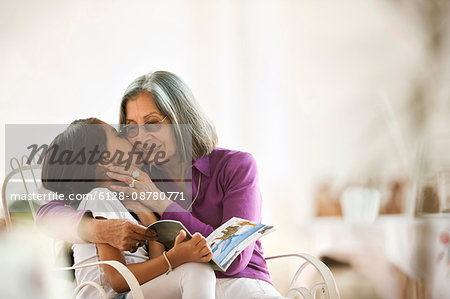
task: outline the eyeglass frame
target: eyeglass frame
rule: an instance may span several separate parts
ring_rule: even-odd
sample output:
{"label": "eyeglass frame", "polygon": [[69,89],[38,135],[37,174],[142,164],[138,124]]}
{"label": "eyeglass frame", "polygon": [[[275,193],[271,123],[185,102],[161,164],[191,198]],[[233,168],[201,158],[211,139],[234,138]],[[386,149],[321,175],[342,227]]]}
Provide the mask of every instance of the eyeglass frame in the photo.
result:
{"label": "eyeglass frame", "polygon": [[[124,138],[133,138],[139,135],[139,129],[140,126],[144,126],[144,127],[147,132],[157,132],[161,128],[161,124],[168,116],[166,115],[162,120],[158,120],[158,123],[152,124],[145,124],[141,125],[137,124],[129,124],[122,126],[122,127],[119,132],[119,135]],[[136,126],[137,126],[138,129],[135,131],[137,131],[136,135],[130,137],[126,132],[126,128],[130,127],[131,125]],[[155,126],[156,124],[159,125],[158,130],[152,131],[148,131],[145,127],[146,126],[148,125]]]}

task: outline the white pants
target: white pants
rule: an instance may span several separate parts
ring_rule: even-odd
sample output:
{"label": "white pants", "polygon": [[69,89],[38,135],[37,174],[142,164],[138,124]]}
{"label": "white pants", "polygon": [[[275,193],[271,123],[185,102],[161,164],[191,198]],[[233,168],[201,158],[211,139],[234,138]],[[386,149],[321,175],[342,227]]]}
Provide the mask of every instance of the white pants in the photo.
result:
{"label": "white pants", "polygon": [[[160,298],[169,299],[175,298],[192,299],[215,299],[215,288],[216,280],[214,272],[208,264],[200,263],[186,263],[174,269],[174,270],[167,275],[163,274],[141,285],[142,290],[145,298],[160,299]],[[130,292],[126,298],[129,299],[133,298]]]}
{"label": "white pants", "polygon": [[217,279],[216,286],[216,299],[237,299],[235,298],[244,299],[265,299],[286,298],[281,296],[271,284],[265,281],[256,279],[246,278],[221,278]]}
{"label": "white pants", "polygon": [[[163,274],[141,285],[142,290],[145,298],[160,299],[160,298],[169,299],[215,299],[274,299],[283,298],[271,284],[262,280],[247,278],[224,278],[216,279],[214,272],[208,264],[198,263],[186,263],[174,269],[169,275]],[[130,292],[126,298],[131,299],[133,298]]]}

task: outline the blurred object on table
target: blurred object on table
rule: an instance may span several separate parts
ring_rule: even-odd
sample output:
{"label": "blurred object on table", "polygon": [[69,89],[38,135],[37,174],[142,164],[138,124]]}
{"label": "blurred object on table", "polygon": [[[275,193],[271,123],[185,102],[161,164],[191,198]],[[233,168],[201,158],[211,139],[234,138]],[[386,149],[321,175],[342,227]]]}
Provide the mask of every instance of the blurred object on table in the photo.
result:
{"label": "blurred object on table", "polygon": [[[408,185],[406,179],[398,178],[388,180],[375,180],[375,182],[369,180],[365,180],[365,185],[375,189],[379,189],[380,200],[379,207],[379,214],[400,214],[405,212],[404,203],[406,197]],[[330,182],[321,182],[316,189],[315,195],[316,211],[316,216],[343,216],[342,205],[340,199],[342,195],[342,191],[337,191],[337,188],[333,188]],[[344,191],[350,188],[355,182],[344,187]],[[374,207],[376,210],[376,201]]]}
{"label": "blurred object on table", "polygon": [[405,199],[405,195],[406,183],[404,180],[394,179],[389,184],[389,195],[386,202],[381,205],[380,210],[380,214],[400,214],[404,212],[403,203]]}
{"label": "blurred object on table", "polygon": [[439,134],[434,134],[426,136],[420,144],[417,153],[414,177],[414,182],[415,202],[413,207],[415,215],[446,212],[450,207],[450,132],[446,132]]}
{"label": "blurred object on table", "polygon": [[316,206],[316,216],[342,216],[342,211],[341,206],[339,200],[339,195],[333,193],[331,188],[330,183],[324,182],[318,186],[315,196]]}
{"label": "blurred object on table", "polygon": [[422,192],[420,199],[420,200],[422,204],[421,212],[424,213],[439,213],[439,197],[437,192],[434,187],[430,185],[427,185],[423,187]]}
{"label": "blurred object on table", "polygon": [[364,188],[360,187],[348,187],[342,195],[340,200],[342,208],[344,220],[350,223],[373,223],[377,217],[379,213],[381,195],[379,191],[375,189]]}

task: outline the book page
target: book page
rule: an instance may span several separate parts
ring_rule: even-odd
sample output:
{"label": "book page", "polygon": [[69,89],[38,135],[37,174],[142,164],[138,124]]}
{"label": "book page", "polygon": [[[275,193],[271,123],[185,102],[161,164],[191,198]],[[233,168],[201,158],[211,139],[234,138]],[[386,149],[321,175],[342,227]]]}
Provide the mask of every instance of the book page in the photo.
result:
{"label": "book page", "polygon": [[213,253],[213,260],[225,271],[236,257],[247,247],[253,242],[265,235],[275,230],[274,227],[249,221],[241,218],[234,217],[222,225],[207,237],[207,241]]}

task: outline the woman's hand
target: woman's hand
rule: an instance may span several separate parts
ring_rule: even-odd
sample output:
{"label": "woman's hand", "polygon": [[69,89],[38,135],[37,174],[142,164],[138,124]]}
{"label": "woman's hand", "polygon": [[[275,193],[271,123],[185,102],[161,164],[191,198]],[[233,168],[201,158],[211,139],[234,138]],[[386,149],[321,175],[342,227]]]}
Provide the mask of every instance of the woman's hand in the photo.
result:
{"label": "woman's hand", "polygon": [[211,250],[208,245],[206,240],[200,233],[195,233],[189,241],[185,241],[186,236],[186,232],[182,229],[176,238],[174,247],[167,252],[167,256],[173,267],[176,267],[187,262],[208,262],[212,259],[212,254]]}
{"label": "woman's hand", "polygon": [[146,227],[141,225],[132,223],[128,220],[124,219],[95,219],[91,217],[84,217],[80,224],[80,235],[86,240],[92,243],[101,243],[108,244],[122,251],[126,251],[135,250],[137,243],[144,244],[146,240],[153,241],[157,239],[156,232],[152,230],[147,230]]}
{"label": "woman's hand", "polygon": [[158,221],[158,219],[154,212],[150,209],[145,206],[141,203],[137,201],[123,201],[124,206],[129,210],[130,210],[137,214],[141,222],[144,226],[148,226],[153,223],[157,221]]}
{"label": "woman's hand", "polygon": [[[106,174],[111,178],[128,184],[128,186],[111,185],[108,187],[111,191],[125,194],[127,196],[124,201],[131,200],[137,200],[145,206],[161,215],[172,202],[166,197],[165,193],[159,190],[146,173],[134,167],[130,167],[129,169],[119,166],[109,166]],[[135,176],[133,178],[133,174],[138,174]],[[154,199],[156,195],[157,200]]]}

